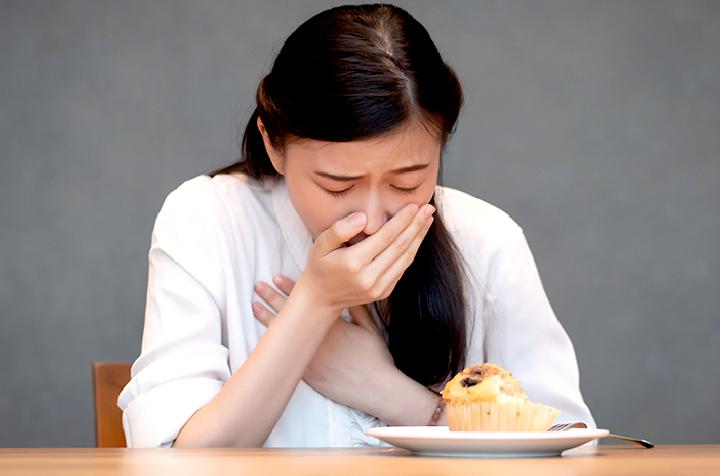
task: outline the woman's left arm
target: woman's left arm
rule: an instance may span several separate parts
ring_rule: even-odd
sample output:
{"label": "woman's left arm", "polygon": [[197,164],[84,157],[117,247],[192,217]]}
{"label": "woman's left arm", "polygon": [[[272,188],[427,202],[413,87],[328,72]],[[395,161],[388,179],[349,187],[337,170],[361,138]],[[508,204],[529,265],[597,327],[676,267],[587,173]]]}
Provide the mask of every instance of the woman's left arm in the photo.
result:
{"label": "woman's left arm", "polygon": [[[375,386],[377,393],[373,399],[369,401],[369,408],[363,411],[375,416],[390,426],[422,426],[427,425],[438,403],[438,396],[423,385],[412,379],[399,370],[395,369],[384,375],[379,375]],[[447,415],[443,412],[436,422],[437,425],[447,425]]]}
{"label": "woman's left arm", "polygon": [[[340,316],[316,352],[302,379],[317,391],[341,404],[356,408],[376,417],[386,424],[395,426],[416,425],[426,425],[431,417],[438,401],[437,395],[396,368],[386,344],[371,315],[364,305],[349,309],[353,322],[347,322]],[[286,297],[292,290],[294,282],[288,278],[282,277],[274,283],[282,292],[275,289],[267,282],[255,289],[267,305],[257,302],[252,306],[255,317],[266,326],[271,326],[274,316],[284,304]],[[446,418],[442,415],[436,424],[446,424]]]}

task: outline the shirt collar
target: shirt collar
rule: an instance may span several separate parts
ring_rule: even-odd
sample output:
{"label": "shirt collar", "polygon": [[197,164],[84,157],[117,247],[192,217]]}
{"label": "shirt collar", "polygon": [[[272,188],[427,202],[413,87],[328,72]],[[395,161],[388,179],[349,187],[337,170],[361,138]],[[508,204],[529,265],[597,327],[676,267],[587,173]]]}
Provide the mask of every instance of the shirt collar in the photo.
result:
{"label": "shirt collar", "polygon": [[302,221],[290,199],[284,178],[280,177],[273,183],[272,196],[272,203],[279,227],[292,257],[301,272],[305,269],[309,252],[313,244],[311,234]]}

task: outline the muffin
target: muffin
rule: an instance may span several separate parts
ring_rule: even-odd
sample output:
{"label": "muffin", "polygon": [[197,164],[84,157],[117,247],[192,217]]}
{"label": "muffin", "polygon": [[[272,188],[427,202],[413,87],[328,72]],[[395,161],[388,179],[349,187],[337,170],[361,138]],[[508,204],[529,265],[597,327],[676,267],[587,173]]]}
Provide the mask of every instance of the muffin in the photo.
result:
{"label": "muffin", "polygon": [[531,402],[523,390],[518,380],[512,377],[511,373],[496,364],[486,363],[466,368],[447,383],[441,393],[446,407],[449,430],[454,431],[546,431],[560,413],[557,409],[543,404]]}

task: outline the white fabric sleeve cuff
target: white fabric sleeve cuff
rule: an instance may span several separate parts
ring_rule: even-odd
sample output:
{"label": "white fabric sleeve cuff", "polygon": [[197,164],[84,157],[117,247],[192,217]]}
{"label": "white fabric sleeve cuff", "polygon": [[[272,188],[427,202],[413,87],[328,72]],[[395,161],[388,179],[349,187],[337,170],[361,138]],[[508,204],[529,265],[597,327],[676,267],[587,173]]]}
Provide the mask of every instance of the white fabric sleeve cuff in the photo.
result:
{"label": "white fabric sleeve cuff", "polygon": [[210,401],[221,389],[223,381],[205,378],[190,378],[168,382],[138,396],[129,403],[123,413],[123,425],[128,447],[153,447],[170,446],[177,437],[181,429],[194,413]]}

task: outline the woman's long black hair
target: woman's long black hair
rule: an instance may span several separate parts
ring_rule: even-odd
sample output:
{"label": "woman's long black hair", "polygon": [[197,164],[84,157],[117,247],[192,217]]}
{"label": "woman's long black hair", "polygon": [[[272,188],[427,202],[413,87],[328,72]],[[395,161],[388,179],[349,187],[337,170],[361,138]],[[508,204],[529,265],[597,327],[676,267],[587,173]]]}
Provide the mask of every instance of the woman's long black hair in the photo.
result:
{"label": "woman's long black hair", "polygon": [[[463,100],[462,88],[454,71],[445,63],[425,28],[404,9],[386,4],[335,7],[317,14],[298,27],[286,40],[270,71],[259,83],[256,95],[256,108],[247,124],[243,139],[241,160],[210,175],[239,172],[259,180],[278,176],[268,156],[256,123],[260,116],[275,149],[283,152],[288,141],[296,137],[335,142],[359,140],[382,135],[414,119],[442,140],[442,151],[455,128]],[[397,368],[413,379],[427,386],[437,385],[461,370],[466,358],[466,305],[464,293],[462,259],[438,212],[413,262],[396,285],[380,312],[389,336],[389,348]]]}

